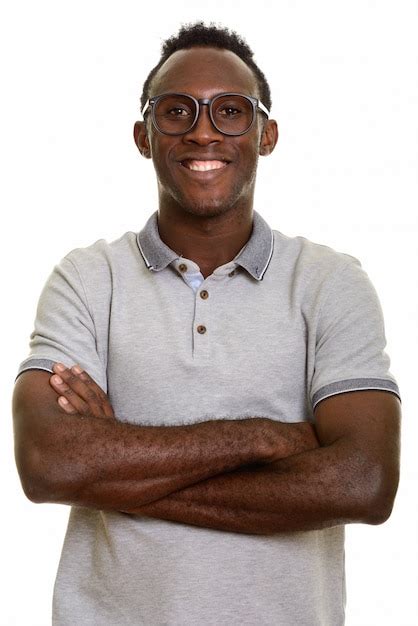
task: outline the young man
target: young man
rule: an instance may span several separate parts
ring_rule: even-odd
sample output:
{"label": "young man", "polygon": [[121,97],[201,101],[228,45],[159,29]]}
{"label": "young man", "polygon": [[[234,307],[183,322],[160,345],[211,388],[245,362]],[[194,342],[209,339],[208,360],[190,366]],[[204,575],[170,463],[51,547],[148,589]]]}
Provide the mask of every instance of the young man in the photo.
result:
{"label": "young man", "polygon": [[29,356],[20,366],[14,396],[16,459],[25,494],[33,501],[73,505],[54,590],[53,622],[60,625],[260,624],[337,626],[344,623],[345,591],[344,562],[344,524],[354,522],[378,524],[389,518],[397,488],[399,468],[400,395],[385,349],[384,323],[377,294],[357,259],[301,237],[290,238],[270,228],[252,204],[259,155],[270,155],[278,139],[277,123],[268,117],[271,103],[267,80],[253,61],[250,49],[235,33],[197,23],[165,42],[162,58],[145,83],[142,98],[143,121],[135,123],[134,138],[141,154],[154,162],[160,205],[138,234],[129,232],[110,244],[101,239],[87,248],[73,250],[55,267],[41,295]]}

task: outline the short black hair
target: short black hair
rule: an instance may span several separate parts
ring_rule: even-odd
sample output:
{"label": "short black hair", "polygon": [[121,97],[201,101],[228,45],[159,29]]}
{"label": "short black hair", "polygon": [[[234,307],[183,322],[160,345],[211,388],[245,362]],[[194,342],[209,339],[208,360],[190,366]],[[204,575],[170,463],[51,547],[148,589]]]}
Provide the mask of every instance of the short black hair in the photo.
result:
{"label": "short black hair", "polygon": [[212,21],[209,26],[200,21],[195,23],[183,24],[177,34],[165,40],[161,48],[161,56],[159,62],[150,72],[144,83],[141,98],[141,111],[149,96],[149,88],[152,80],[165,61],[175,52],[179,50],[200,46],[214,47],[231,51],[241,58],[253,72],[256,78],[262,103],[270,110],[272,105],[270,87],[264,74],[253,60],[253,52],[246,42],[241,36],[225,27],[216,26]]}

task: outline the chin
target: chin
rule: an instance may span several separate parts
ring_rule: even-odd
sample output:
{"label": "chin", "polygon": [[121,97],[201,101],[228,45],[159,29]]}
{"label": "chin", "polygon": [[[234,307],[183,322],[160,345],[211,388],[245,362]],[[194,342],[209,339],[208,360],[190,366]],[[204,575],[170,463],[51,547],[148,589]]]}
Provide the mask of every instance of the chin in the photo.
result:
{"label": "chin", "polygon": [[224,202],[216,203],[217,202],[198,203],[192,203],[188,202],[182,204],[183,209],[188,213],[196,216],[205,217],[215,217],[220,215],[224,213],[231,207]]}
{"label": "chin", "polygon": [[196,216],[205,217],[215,217],[226,213],[239,203],[241,194],[236,192],[226,196],[221,196],[217,197],[211,196],[199,198],[183,197],[176,198],[176,200],[181,207],[188,213]]}

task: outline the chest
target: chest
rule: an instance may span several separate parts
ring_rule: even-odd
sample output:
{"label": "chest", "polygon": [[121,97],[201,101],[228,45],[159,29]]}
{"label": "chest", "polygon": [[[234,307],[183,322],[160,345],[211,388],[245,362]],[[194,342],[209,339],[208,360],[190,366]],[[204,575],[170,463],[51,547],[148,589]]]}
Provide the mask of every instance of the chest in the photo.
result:
{"label": "chest", "polygon": [[301,309],[281,292],[273,293],[258,282],[242,276],[227,288],[222,282],[207,278],[196,292],[179,279],[174,294],[164,280],[154,282],[144,295],[115,291],[110,322],[108,356],[109,390],[113,402],[119,406],[119,414],[136,423],[164,424],[169,423],[188,423],[209,419],[263,416],[275,419],[300,421],[306,414],[308,332]]}

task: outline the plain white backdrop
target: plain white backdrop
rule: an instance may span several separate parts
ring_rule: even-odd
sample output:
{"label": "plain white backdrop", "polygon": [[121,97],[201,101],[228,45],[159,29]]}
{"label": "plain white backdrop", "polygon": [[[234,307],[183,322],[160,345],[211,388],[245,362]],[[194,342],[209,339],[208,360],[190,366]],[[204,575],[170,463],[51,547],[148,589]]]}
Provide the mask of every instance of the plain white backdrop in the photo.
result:
{"label": "plain white backdrop", "polygon": [[273,155],[260,159],[255,206],[271,226],[289,236],[301,235],[359,258],[378,292],[385,318],[388,353],[403,401],[402,477],[392,517],[382,526],[348,525],[346,545],[347,591],[347,626],[406,626],[418,623],[417,594],[418,526],[416,441],[418,436],[416,395],[418,227],[417,125],[418,97],[418,5],[413,0],[316,0],[221,2],[142,2],[130,0],[15,1],[3,2],[0,15],[1,91],[1,228],[2,344],[0,457],[2,484],[0,567],[3,595],[0,613],[1,626],[44,626],[50,623],[52,590],[70,507],[29,502],[22,492],[14,462],[11,399],[18,364],[26,357],[39,293],[53,266],[71,249],[105,238],[112,241],[128,230],[139,231],[158,204],[152,163],[141,158],[132,139],[132,124],[138,118],[139,98],[148,71],[158,62],[162,40],[178,31],[181,24],[199,19],[215,22],[238,31],[255,51],[255,58],[270,82],[273,100],[272,115],[279,123],[280,139]]}

